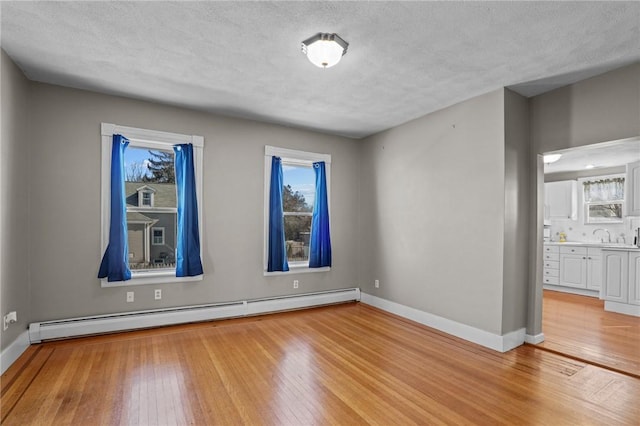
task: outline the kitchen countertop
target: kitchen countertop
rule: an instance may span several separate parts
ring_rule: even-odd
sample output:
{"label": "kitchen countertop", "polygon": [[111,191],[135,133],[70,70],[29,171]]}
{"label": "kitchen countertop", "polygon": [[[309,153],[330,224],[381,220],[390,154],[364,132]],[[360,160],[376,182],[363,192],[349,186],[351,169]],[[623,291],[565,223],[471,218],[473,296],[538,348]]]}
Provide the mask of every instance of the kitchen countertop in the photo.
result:
{"label": "kitchen countertop", "polygon": [[586,242],[566,241],[568,242],[544,242],[545,245],[551,245],[560,246],[564,245],[571,246],[580,246],[593,247],[605,249],[610,250],[635,251],[640,251],[640,247],[635,246],[630,244],[612,243]]}

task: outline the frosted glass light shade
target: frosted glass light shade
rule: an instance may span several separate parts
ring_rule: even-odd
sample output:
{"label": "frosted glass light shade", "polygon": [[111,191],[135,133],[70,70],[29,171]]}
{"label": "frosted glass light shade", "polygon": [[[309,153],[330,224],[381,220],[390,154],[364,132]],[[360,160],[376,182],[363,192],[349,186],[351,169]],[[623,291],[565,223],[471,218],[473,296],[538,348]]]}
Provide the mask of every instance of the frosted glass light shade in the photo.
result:
{"label": "frosted glass light shade", "polygon": [[324,68],[328,68],[337,64],[345,53],[348,46],[348,43],[335,34],[318,33],[312,37],[302,42],[302,52],[307,55],[310,62],[319,67]]}
{"label": "frosted glass light shade", "polygon": [[545,164],[549,164],[558,161],[562,155],[563,154],[549,154],[543,156],[543,161]]}

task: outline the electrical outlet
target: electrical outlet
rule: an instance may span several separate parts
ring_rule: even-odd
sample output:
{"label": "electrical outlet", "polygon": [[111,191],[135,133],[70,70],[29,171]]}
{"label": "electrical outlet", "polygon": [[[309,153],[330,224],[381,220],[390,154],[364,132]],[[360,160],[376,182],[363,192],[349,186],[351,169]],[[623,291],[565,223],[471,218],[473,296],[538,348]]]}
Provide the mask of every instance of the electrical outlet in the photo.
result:
{"label": "electrical outlet", "polygon": [[298,280],[294,280],[293,283],[293,288],[296,289],[299,287],[299,282]]}
{"label": "electrical outlet", "polygon": [[4,316],[3,326],[3,330],[7,330],[10,324],[13,323],[17,322],[17,315],[16,311],[13,311],[8,314]]}
{"label": "electrical outlet", "polygon": [[126,302],[129,303],[134,302],[134,292],[127,292],[126,297]]}
{"label": "electrical outlet", "polygon": [[379,280],[376,279],[374,282],[374,286],[375,288],[379,288],[380,285]]}
{"label": "electrical outlet", "polygon": [[161,300],[162,298],[162,290],[160,289],[155,289],[154,292],[154,296],[155,300]]}

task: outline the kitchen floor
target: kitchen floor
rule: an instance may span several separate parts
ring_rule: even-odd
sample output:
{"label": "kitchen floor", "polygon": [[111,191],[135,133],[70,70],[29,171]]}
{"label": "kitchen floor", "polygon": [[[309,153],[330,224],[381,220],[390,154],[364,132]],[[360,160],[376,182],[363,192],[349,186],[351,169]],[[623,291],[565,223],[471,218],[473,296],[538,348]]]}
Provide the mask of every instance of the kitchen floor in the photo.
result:
{"label": "kitchen floor", "polygon": [[613,370],[640,378],[640,317],[608,312],[604,310],[604,301],[591,297],[581,296],[544,289],[543,304],[543,331],[546,341],[536,346],[559,353]]}

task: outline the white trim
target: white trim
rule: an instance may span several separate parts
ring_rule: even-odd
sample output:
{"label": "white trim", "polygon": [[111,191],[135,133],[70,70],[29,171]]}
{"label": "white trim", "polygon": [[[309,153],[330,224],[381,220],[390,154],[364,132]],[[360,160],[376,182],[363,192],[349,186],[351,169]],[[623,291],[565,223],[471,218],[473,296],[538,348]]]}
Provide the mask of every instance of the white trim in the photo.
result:
{"label": "white trim", "polygon": [[446,333],[480,345],[501,352],[506,352],[524,343],[526,330],[523,328],[503,335],[499,335],[426,312],[362,292],[361,295],[361,302],[400,316]]}
{"label": "white trim", "polygon": [[149,147],[165,146],[165,150],[167,144],[175,145],[176,144],[191,143],[195,147],[203,148],[204,144],[204,140],[203,136],[182,134],[159,131],[125,126],[108,123],[101,123],[101,135],[110,137],[114,134],[120,134],[126,137],[130,140],[135,140],[137,145],[141,145]]}
{"label": "white trim", "polygon": [[[179,134],[118,125],[109,123],[101,123],[101,152],[102,160],[101,183],[101,257],[106,249],[108,241],[110,214],[110,184],[111,162],[111,147],[113,134],[121,134],[130,140],[132,146],[144,147],[152,149],[172,150],[174,145],[178,144],[191,143],[193,147],[195,176],[196,182],[196,195],[198,203],[198,218],[201,244],[200,249],[201,259],[203,255],[203,182],[203,154],[204,136]],[[203,277],[176,277],[174,268],[160,273],[150,272],[138,272],[132,271],[132,279],[124,282],[109,282],[105,279],[101,279],[101,287],[112,287],[147,284],[171,283],[201,281]],[[129,211],[139,211],[144,212],[146,208],[134,207]],[[160,212],[159,209],[152,208],[152,212]],[[176,208],[171,208],[171,212],[177,212]],[[95,261],[99,264],[100,258]]]}
{"label": "white trim", "polygon": [[622,314],[640,317],[640,305],[634,305],[612,301],[605,300],[604,309],[605,311],[614,312]]}
{"label": "white trim", "polygon": [[18,336],[15,340],[0,353],[0,374],[4,374],[7,370],[27,349],[30,345],[29,336],[29,332],[30,331],[26,330]]}
{"label": "white trim", "polygon": [[331,163],[331,155],[329,154],[316,153],[303,151],[277,147],[266,145],[265,148],[265,156],[269,157],[274,156],[281,157],[285,161],[295,163],[297,162],[302,165],[309,165],[314,162],[324,161],[327,165]]}
{"label": "white trim", "polygon": [[263,271],[263,276],[272,276],[292,274],[307,273],[326,272],[331,270],[331,267],[311,268],[308,267],[308,263],[307,264],[298,266],[294,265],[289,265],[289,271],[272,271],[274,272]]}
{"label": "white trim", "polygon": [[[268,262],[269,208],[269,199],[271,172],[271,157],[276,156],[281,158],[283,162],[298,164],[304,166],[311,166],[313,162],[325,161],[325,165],[327,192],[327,197],[329,216],[331,219],[331,154],[314,153],[265,145],[264,170],[264,193],[263,234],[263,276],[279,275],[295,273],[310,273],[325,272],[331,269],[330,267],[316,268],[309,268],[307,263],[301,265],[289,264],[290,270],[283,272],[279,271],[267,272]],[[331,235],[332,222],[330,218],[329,225]]]}
{"label": "white trim", "polygon": [[566,293],[598,298],[600,297],[600,292],[597,290],[583,289],[579,288],[575,288],[564,286],[555,285],[547,284],[543,284],[543,289],[548,290]]}
{"label": "white trim", "polygon": [[542,343],[545,339],[544,333],[540,333],[536,335],[525,334],[525,342],[531,344],[537,344]]}

